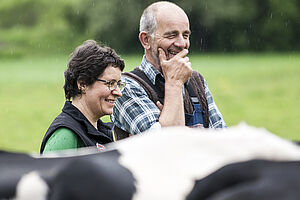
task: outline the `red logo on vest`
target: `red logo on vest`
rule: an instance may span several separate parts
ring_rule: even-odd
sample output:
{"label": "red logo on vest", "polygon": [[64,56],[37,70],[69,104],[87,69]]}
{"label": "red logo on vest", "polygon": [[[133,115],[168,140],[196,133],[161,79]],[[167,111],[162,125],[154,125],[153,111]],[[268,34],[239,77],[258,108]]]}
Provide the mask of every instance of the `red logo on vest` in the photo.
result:
{"label": "red logo on vest", "polygon": [[97,149],[100,149],[98,150],[103,151],[105,148],[105,146],[101,144],[97,143],[96,144]]}

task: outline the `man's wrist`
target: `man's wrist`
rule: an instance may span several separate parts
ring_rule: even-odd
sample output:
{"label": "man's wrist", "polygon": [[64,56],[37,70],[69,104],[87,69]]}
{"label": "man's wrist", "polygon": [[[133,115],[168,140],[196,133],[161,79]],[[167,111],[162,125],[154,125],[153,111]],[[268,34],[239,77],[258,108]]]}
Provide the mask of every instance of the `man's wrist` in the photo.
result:
{"label": "man's wrist", "polygon": [[173,89],[177,90],[176,89],[182,90],[181,89],[184,83],[182,81],[178,80],[174,81],[167,81],[165,84],[165,89],[170,89],[175,90]]}

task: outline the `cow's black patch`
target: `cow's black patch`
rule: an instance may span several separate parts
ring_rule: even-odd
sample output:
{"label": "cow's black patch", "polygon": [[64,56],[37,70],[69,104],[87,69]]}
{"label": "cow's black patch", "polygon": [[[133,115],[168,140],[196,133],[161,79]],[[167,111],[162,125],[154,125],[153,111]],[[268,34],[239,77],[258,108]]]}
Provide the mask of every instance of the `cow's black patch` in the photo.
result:
{"label": "cow's black patch", "polygon": [[57,175],[54,180],[50,185],[51,192],[50,200],[63,200],[70,199],[75,200],[98,199],[111,200],[109,199],[130,200],[135,192],[135,181],[131,172],[118,163],[119,153],[116,151],[112,151],[103,153],[94,156],[89,156],[74,160],[68,163]]}
{"label": "cow's black patch", "polygon": [[11,198],[15,196],[16,186],[21,177],[25,174],[33,170],[33,169],[37,167],[33,164],[35,159],[28,155],[19,153],[13,153],[4,151],[0,151],[0,199],[6,199]]}
{"label": "cow's black patch", "polygon": [[131,172],[119,164],[118,160],[121,155],[117,150],[107,151],[107,152],[91,154],[87,155],[70,157],[42,158],[34,158],[26,154],[5,152],[6,151],[0,151],[0,199],[6,199],[15,197],[16,187],[22,176],[32,171],[37,171],[50,187],[49,197],[56,200],[63,199],[71,199],[75,200],[84,199],[131,199],[135,191],[135,181]]}
{"label": "cow's black patch", "polygon": [[203,200],[207,199],[214,200],[255,200],[259,199],[266,200],[270,199],[275,200],[280,200],[284,199],[295,200],[299,199],[300,193],[300,161],[280,162],[261,160],[253,160],[245,162],[230,164],[220,169],[203,179],[196,181],[193,189],[186,199],[189,200]]}

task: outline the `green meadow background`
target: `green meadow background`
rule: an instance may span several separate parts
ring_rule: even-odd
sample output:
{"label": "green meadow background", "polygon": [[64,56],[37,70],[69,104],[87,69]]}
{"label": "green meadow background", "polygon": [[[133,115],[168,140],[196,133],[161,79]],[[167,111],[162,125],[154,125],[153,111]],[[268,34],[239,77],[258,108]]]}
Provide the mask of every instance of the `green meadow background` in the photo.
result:
{"label": "green meadow background", "polygon": [[[94,39],[113,48],[124,58],[126,65],[125,71],[129,71],[140,63],[143,51],[138,39],[139,27],[139,20],[144,8],[158,0],[112,0],[108,1],[96,0],[0,0],[0,149],[24,152],[38,152],[44,134],[55,117],[60,113],[65,101],[63,89],[64,79],[63,73],[66,68],[70,53],[85,40]],[[228,1],[224,0],[170,0],[184,9],[190,20],[190,27],[192,34],[190,40],[191,45],[189,57],[194,69],[198,71],[204,75],[215,100],[228,126],[233,126],[243,121],[250,125],[264,128],[281,137],[293,140],[300,140],[300,130],[299,125],[300,113],[300,0],[258,0],[249,0],[245,1],[237,0]],[[109,117],[102,119],[108,121]]]}
{"label": "green meadow background", "polygon": [[[299,125],[300,115],[300,53],[265,54],[197,54],[189,55],[193,68],[204,75],[215,100],[228,126],[233,126],[243,121],[250,125],[264,128],[281,137],[293,140],[300,140],[300,129]],[[60,112],[65,100],[63,89],[64,80],[63,73],[69,59],[68,55],[42,55],[34,57],[22,57],[17,59],[7,58],[1,58],[0,69],[0,149],[24,152],[38,152],[44,134],[52,121]],[[124,58],[126,65],[125,72],[140,64],[142,54],[137,55],[120,55]],[[109,121],[108,116],[102,120]]]}

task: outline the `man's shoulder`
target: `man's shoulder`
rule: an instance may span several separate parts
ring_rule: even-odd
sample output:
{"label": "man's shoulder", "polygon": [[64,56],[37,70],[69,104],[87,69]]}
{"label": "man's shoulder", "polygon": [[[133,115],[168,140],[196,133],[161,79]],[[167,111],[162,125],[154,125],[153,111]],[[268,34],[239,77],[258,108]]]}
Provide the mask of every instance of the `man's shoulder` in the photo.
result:
{"label": "man's shoulder", "polygon": [[135,80],[137,79],[135,79],[130,76],[127,76],[129,75],[127,74],[132,72],[127,72],[124,74],[122,74],[122,79],[125,83],[126,81],[126,88],[127,86],[127,85],[134,86],[139,86],[138,82]]}
{"label": "man's shoulder", "polygon": [[200,84],[205,85],[205,81],[206,83],[204,76],[198,72],[194,70],[192,73],[192,76],[190,80],[192,82],[195,84]]}
{"label": "man's shoulder", "polygon": [[193,70],[192,75],[192,77],[200,77],[204,78],[204,76],[200,73],[197,71]]}
{"label": "man's shoulder", "polygon": [[134,78],[132,76],[122,75],[122,79],[126,84],[126,86],[124,90],[129,89],[127,90],[138,89],[142,89],[142,87],[141,87],[139,82]]}
{"label": "man's shoulder", "polygon": [[117,101],[125,101],[125,99],[127,100],[129,98],[134,98],[146,95],[148,94],[146,92],[139,82],[135,79],[129,76],[122,74],[122,81],[126,83],[126,85],[122,92],[122,96],[118,98],[117,97]]}

